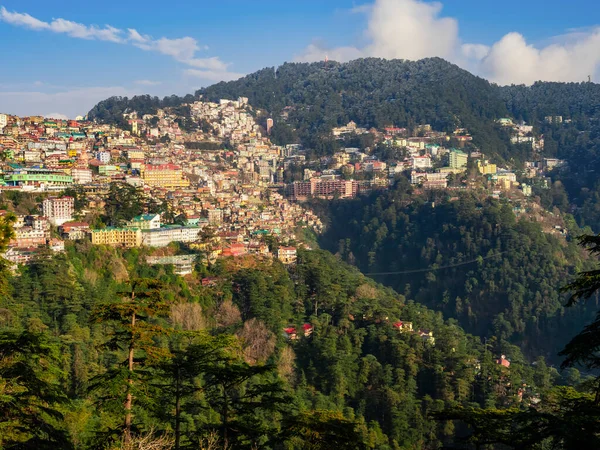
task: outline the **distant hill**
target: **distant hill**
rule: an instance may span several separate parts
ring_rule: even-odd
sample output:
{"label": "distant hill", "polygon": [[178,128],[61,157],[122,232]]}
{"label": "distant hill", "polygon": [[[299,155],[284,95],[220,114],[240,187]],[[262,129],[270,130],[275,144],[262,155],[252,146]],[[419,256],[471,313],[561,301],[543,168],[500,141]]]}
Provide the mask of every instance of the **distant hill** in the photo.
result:
{"label": "distant hill", "polygon": [[[537,83],[531,87],[521,86],[499,87],[440,58],[432,58],[414,61],[367,58],[342,64],[334,62],[302,63],[286,63],[276,68],[265,68],[235,81],[218,83],[183,97],[172,96],[161,99],[149,96],[114,97],[101,102],[89,112],[89,118],[103,122],[120,123],[123,112],[135,110],[143,114],[155,112],[157,108],[174,106],[193,101],[200,96],[206,100],[217,101],[222,98],[236,99],[241,96],[248,97],[252,106],[265,110],[280,124],[293,130],[293,136],[312,148],[322,148],[322,137],[334,127],[354,121],[363,127],[382,127],[389,125],[412,127],[418,124],[429,123],[436,129],[451,131],[457,127],[467,127],[474,137],[474,143],[489,154],[504,159],[510,158],[510,147],[493,123],[498,117],[511,116],[528,121],[534,121],[548,115],[562,115],[566,117],[581,115],[596,115],[600,101],[600,85],[589,83]],[[285,125],[280,117],[285,108],[288,118]]]}
{"label": "distant hill", "polygon": [[290,114],[290,123],[302,132],[326,132],[335,126],[344,125],[352,119],[363,127],[382,127],[388,125],[409,126],[429,122],[435,129],[453,129],[458,126],[476,127],[482,120],[487,122],[507,114],[506,108],[495,87],[485,80],[439,58],[425,59],[418,61],[390,60],[367,58],[341,64],[333,62],[322,62],[309,64],[287,63],[276,69],[272,68],[264,69],[233,82],[219,83],[196,92],[209,100],[247,96],[253,106],[270,111],[276,118],[285,106],[292,107]]}

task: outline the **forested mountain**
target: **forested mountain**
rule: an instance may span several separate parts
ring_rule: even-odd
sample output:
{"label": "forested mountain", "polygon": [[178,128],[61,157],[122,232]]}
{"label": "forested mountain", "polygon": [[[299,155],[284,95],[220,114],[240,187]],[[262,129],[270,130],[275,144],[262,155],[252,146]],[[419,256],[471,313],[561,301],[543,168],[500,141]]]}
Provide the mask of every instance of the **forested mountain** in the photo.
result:
{"label": "forested mountain", "polygon": [[216,84],[195,93],[209,100],[246,96],[253,106],[267,110],[277,118],[285,107],[291,107],[289,114],[289,123],[308,146],[318,146],[316,137],[352,120],[364,127],[382,127],[390,125],[413,127],[418,124],[429,123],[436,129],[453,131],[457,127],[468,127],[472,134],[482,139],[481,143],[500,153],[503,144],[492,131],[494,119],[508,114],[506,108],[495,87],[483,80],[439,58],[426,59],[418,61],[390,60],[368,58],[340,64],[334,62],[306,64],[289,63],[276,68],[264,69],[233,82]]}
{"label": "forested mountain", "polygon": [[557,362],[557,352],[589,319],[589,311],[563,308],[566,300],[559,290],[575,273],[586,266],[585,256],[576,244],[544,232],[538,223],[516,218],[511,204],[470,193],[445,194],[415,195],[406,181],[399,181],[393,190],[351,200],[315,203],[315,208],[322,211],[330,224],[320,241],[324,247],[337,254],[377,280],[432,308],[457,319],[470,332],[483,336],[493,334],[516,343],[530,356],[543,354]]}
{"label": "forested mountain", "polygon": [[162,99],[156,96],[144,95],[135,96],[131,98],[125,97],[114,97],[101,101],[88,112],[88,116],[89,120],[96,120],[102,123],[108,123],[118,125],[127,130],[129,124],[123,119],[123,114],[135,111],[141,116],[145,114],[155,114],[158,108],[172,107],[176,107],[186,103],[190,103],[196,100],[194,96],[190,94],[184,97],[179,97],[174,95],[166,97]]}
{"label": "forested mountain", "polygon": [[[221,448],[225,440],[231,448],[292,449],[366,449],[435,448],[464,432],[449,422],[432,420],[428,414],[458,405],[504,407],[526,403],[550,388],[553,381],[571,383],[541,361],[535,367],[528,364],[518,348],[500,339],[490,338],[486,345],[437,313],[378,285],[325,251],[301,251],[297,266],[287,269],[277,261],[255,259],[221,260],[215,267],[184,278],[174,275],[169,267],[153,268],[143,263],[147,250],[122,251],[79,243],[67,247],[67,255],[46,255],[13,275],[3,271],[4,287],[1,303],[0,355],[13,355],[0,363],[2,429],[0,446],[20,448],[114,448],[124,435],[165,440],[163,448]],[[495,362],[502,353],[512,360],[509,370]]]}

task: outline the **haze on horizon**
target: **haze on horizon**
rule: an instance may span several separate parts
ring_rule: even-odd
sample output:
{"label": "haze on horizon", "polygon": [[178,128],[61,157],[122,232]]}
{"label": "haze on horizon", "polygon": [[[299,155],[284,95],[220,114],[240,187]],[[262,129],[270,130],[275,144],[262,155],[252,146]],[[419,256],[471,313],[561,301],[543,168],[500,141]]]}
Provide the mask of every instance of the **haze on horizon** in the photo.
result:
{"label": "haze on horizon", "polygon": [[531,1],[526,5],[510,0],[500,5],[479,5],[473,0],[460,1],[461,5],[420,0],[378,0],[358,5],[352,1],[336,0],[327,3],[310,1],[281,5],[269,0],[258,6],[232,0],[221,5],[188,6],[175,9],[156,1],[135,1],[120,10],[114,1],[104,2],[101,8],[90,5],[83,9],[35,1],[24,3],[14,0],[0,0],[0,38],[11,43],[0,50],[0,57],[7,61],[0,86],[0,111],[20,115],[36,114],[69,117],[85,113],[97,102],[113,95],[128,96],[146,93],[154,95],[186,94],[216,82],[232,80],[267,66],[277,66],[285,61],[312,62],[327,58],[342,62],[369,56],[415,60],[439,56],[497,84],[531,84],[536,81],[600,81],[600,25],[586,22],[595,18],[600,9],[592,0],[574,0],[568,8],[556,1]]}

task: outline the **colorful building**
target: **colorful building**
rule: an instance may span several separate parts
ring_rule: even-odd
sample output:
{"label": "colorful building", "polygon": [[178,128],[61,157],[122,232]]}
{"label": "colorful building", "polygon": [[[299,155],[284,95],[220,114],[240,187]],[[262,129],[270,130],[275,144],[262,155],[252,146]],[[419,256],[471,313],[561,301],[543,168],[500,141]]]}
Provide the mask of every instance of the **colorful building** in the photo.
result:
{"label": "colorful building", "polygon": [[151,164],[144,167],[141,172],[141,176],[145,183],[147,185],[155,187],[170,188],[180,188],[187,187],[191,184],[184,176],[181,167],[173,164],[161,164],[151,165]]}
{"label": "colorful building", "polygon": [[66,222],[71,221],[74,211],[74,198],[70,197],[66,197],[58,198],[54,197],[52,198],[48,198],[43,201],[42,206],[43,215],[48,218],[49,221],[56,226],[62,225]]}
{"label": "colorful building", "polygon": [[487,161],[483,162],[480,160],[477,161],[477,166],[480,173],[484,175],[493,175],[497,173],[497,168],[496,164],[492,164]]}
{"label": "colorful building", "polygon": [[467,154],[459,150],[452,150],[449,154],[449,167],[453,169],[462,169],[467,166],[468,158]]}
{"label": "colorful building", "polygon": [[93,245],[103,245],[131,247],[138,247],[142,245],[142,233],[140,229],[128,228],[114,228],[111,227],[103,229],[91,231],[91,240]]}
{"label": "colorful building", "polygon": [[27,186],[36,187],[59,188],[73,184],[73,178],[60,171],[37,168],[21,168],[4,175],[4,180],[7,186],[18,186],[23,187]]}

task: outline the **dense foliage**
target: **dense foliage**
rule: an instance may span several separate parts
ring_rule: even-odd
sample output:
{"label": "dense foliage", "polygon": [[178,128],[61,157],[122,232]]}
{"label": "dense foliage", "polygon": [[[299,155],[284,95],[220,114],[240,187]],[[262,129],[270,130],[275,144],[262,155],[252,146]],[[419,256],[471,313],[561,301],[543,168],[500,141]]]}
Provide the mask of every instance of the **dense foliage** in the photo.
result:
{"label": "dense foliage", "polygon": [[511,204],[470,193],[458,193],[454,198],[442,193],[416,197],[406,181],[399,181],[393,190],[351,200],[318,204],[329,217],[330,225],[321,239],[322,244],[379,281],[430,307],[458,320],[470,332],[484,336],[491,333],[516,343],[530,356],[542,354],[554,359],[557,352],[582,325],[587,317],[582,309],[564,310],[565,298],[558,292],[572,274],[584,267],[585,258],[576,245],[542,230],[541,225],[523,218],[516,218]]}
{"label": "dense foliage", "polygon": [[148,95],[139,95],[131,98],[125,97],[111,97],[100,102],[91,109],[88,114],[88,119],[118,125],[126,129],[130,128],[127,122],[123,117],[123,113],[137,112],[140,117],[146,114],[155,114],[158,108],[173,107],[177,107],[185,103],[190,103],[196,100],[193,95],[188,95],[184,97],[180,97],[173,95],[165,97],[162,99]]}
{"label": "dense foliage", "polygon": [[[207,448],[227,442],[230,448],[298,449],[303,448],[432,448],[452,439],[456,431],[450,422],[431,421],[429,413],[453,406],[518,406],[559,376],[544,365],[530,367],[517,348],[496,337],[485,344],[464,332],[456,323],[377,284],[325,251],[301,251],[298,264],[288,268],[276,261],[255,259],[226,260],[184,278],[174,275],[170,267],[148,267],[143,261],[149,250],[118,250],[81,243],[69,244],[66,256],[46,254],[13,275],[4,272],[8,285],[1,301],[0,368],[2,399],[11,394],[23,401],[0,403],[0,415],[10,418],[0,446],[38,449],[41,441],[51,448],[95,448],[113,443],[111,448],[133,448],[139,440],[164,442],[164,448]],[[501,353],[513,359],[510,371],[494,362]],[[299,339],[290,341],[281,330],[295,326]],[[415,331],[401,331],[393,324],[411,322]],[[32,373],[28,379],[18,378],[15,367]],[[529,387],[525,397],[517,389],[524,383]],[[23,419],[25,413],[36,414],[31,421]],[[309,323],[313,328],[305,334],[303,325]]]}
{"label": "dense foliage", "polygon": [[[561,365],[563,369],[577,366],[593,371],[594,375],[576,387],[555,387],[546,391],[536,406],[525,410],[469,407],[455,406],[433,415],[441,420],[456,420],[469,425],[471,432],[460,440],[474,444],[474,447],[522,449],[564,449],[597,448],[600,444],[600,377],[597,373],[600,363],[598,352],[600,348],[600,312],[596,312],[596,319],[571,340],[560,353],[566,358]],[[575,280],[562,289],[571,293],[568,306],[588,300],[600,290],[600,271],[597,266],[592,270],[580,272]],[[579,240],[581,245],[589,250],[592,255],[600,255],[600,235],[584,235]]]}

